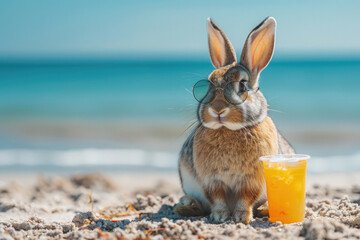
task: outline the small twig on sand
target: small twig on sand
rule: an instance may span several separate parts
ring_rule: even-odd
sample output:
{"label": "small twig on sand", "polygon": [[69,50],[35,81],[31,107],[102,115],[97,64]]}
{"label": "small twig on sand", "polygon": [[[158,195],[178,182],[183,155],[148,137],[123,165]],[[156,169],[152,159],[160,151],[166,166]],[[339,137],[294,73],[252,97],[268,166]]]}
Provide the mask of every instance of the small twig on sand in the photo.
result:
{"label": "small twig on sand", "polygon": [[90,187],[88,197],[88,207],[91,212],[94,212],[94,201],[92,197],[92,190]]}

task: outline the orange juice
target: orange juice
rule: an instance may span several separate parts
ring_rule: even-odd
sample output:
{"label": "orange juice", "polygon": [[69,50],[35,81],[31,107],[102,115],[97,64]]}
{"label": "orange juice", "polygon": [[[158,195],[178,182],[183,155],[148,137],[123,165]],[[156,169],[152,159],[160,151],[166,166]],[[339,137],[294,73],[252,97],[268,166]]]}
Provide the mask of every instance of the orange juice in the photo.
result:
{"label": "orange juice", "polygon": [[262,160],[265,174],[266,185],[270,219],[269,220],[273,222],[280,221],[284,224],[304,221],[305,211],[305,197],[306,167],[309,156],[297,154],[293,154],[289,155],[280,155],[266,156],[259,158]]}

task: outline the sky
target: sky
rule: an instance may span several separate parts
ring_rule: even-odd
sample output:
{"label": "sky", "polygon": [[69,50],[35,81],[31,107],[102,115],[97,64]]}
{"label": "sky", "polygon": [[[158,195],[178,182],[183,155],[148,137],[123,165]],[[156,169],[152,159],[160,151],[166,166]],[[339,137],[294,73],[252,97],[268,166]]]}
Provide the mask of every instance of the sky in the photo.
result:
{"label": "sky", "polygon": [[277,54],[314,55],[353,55],[360,56],[360,1],[355,0],[281,1],[269,1],[265,0],[249,1],[235,1],[225,0],[221,1],[205,0],[162,1],[158,0],[145,1],[135,0],[130,1],[108,0],[104,1],[82,0],[63,0],[59,1],[41,0],[0,0],[0,58],[15,57],[30,57],[127,56],[131,57],[165,55],[206,55],[207,50],[206,18],[211,17],[226,32],[239,55],[247,35],[251,30],[267,16],[274,16],[278,22],[276,48]]}

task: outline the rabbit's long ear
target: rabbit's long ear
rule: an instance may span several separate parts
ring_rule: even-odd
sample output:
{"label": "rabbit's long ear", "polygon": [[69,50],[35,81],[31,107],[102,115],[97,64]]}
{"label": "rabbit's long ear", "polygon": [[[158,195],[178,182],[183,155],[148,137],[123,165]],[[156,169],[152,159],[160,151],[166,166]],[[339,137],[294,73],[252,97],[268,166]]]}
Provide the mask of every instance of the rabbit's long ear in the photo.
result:
{"label": "rabbit's long ear", "polygon": [[216,69],[230,64],[236,61],[236,54],[234,49],[231,43],[228,39],[225,33],[215,24],[211,18],[208,18],[207,22],[208,36],[208,40],[210,56],[212,63]]}
{"label": "rabbit's long ear", "polygon": [[264,20],[256,27],[252,31],[249,35],[245,43],[240,60],[240,64],[246,66],[250,72],[251,76],[251,83],[254,87],[256,85],[259,74],[269,63],[272,57],[274,49],[275,41],[276,22],[273,17],[269,17]]}

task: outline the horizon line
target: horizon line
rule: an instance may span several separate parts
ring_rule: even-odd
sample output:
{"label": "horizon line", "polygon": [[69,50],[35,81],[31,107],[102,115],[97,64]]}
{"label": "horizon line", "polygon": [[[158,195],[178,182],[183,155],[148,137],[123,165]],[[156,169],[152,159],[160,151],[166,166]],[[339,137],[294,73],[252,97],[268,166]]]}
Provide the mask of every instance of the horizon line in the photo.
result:
{"label": "horizon line", "polygon": [[[126,59],[141,59],[145,58],[154,59],[158,58],[175,59],[188,58],[205,59],[209,59],[209,55],[208,51],[191,51],[187,52],[171,51],[166,52],[164,51],[128,51],[96,52],[98,51],[90,52],[61,52],[39,53],[8,53],[0,51],[0,60],[7,59],[55,59]],[[321,58],[325,57],[356,58],[360,58],[360,50],[348,51],[293,51],[289,50],[287,51],[275,51],[273,57],[274,58]]]}
{"label": "horizon line", "polygon": [[[198,62],[200,63],[210,61],[210,57],[200,56],[196,56],[193,55],[189,56],[139,56],[135,57],[123,56],[67,56],[56,57],[54,56],[48,57],[16,57],[6,58],[0,56],[0,65],[13,64],[57,64],[76,63],[80,64],[93,63],[120,63],[153,62]],[[271,62],[295,62],[302,61],[309,62],[316,61],[314,62],[321,61],[331,62],[338,61],[360,61],[360,55],[284,55],[280,56],[276,56],[272,58]]]}

